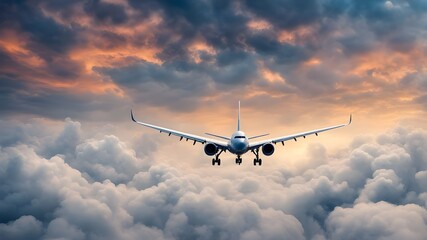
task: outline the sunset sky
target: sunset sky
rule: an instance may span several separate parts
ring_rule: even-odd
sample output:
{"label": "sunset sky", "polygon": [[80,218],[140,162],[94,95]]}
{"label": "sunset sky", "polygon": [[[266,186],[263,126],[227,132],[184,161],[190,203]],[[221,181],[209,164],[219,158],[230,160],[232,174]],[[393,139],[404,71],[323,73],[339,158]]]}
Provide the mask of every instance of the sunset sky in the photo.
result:
{"label": "sunset sky", "polygon": [[[0,236],[9,239],[220,239],[426,239],[427,225],[427,0],[276,0],[272,1],[232,0],[169,1],[165,0],[64,0],[16,1],[1,0],[0,8]],[[275,137],[348,122],[349,115],[353,114],[353,123],[347,127],[277,146],[274,156],[263,157],[263,167],[253,167],[253,153],[243,155],[243,166],[235,166],[233,154],[221,154],[222,165],[213,167],[209,156],[204,154],[202,145],[185,142],[132,123],[129,115],[131,107],[139,120],[177,130],[202,135],[207,132],[228,136],[237,128],[237,104],[241,100],[242,129],[250,136],[268,133]]]}

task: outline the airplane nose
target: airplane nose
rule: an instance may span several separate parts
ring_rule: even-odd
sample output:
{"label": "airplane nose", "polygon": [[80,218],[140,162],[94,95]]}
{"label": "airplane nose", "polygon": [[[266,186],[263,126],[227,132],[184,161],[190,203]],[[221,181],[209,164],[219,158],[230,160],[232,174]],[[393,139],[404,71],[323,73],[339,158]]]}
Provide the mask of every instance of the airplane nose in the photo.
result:
{"label": "airplane nose", "polygon": [[235,144],[236,150],[243,150],[246,146],[245,142],[241,141],[240,141]]}

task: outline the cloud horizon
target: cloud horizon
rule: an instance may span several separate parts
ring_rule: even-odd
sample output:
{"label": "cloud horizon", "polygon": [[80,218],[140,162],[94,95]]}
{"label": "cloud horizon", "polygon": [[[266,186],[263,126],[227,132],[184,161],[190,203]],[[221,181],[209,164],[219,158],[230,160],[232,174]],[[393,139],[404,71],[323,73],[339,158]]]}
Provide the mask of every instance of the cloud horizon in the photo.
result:
{"label": "cloud horizon", "polygon": [[[53,138],[45,139],[46,132],[41,134],[36,122],[27,126],[27,130],[13,139],[1,139],[2,149],[0,156],[1,182],[0,233],[4,239],[55,239],[59,238],[78,239],[134,239],[142,237],[153,239],[292,239],[403,239],[423,239],[426,233],[427,217],[427,196],[424,184],[427,179],[427,132],[423,130],[398,127],[373,138],[359,138],[343,153],[328,155],[322,162],[313,162],[298,171],[283,167],[277,168],[266,163],[264,169],[244,168],[239,172],[227,171],[228,166],[211,167],[209,161],[193,170],[179,169],[167,163],[139,157],[132,148],[115,136],[107,135],[96,138],[86,138],[82,136],[80,123],[67,118],[60,130],[50,134]],[[316,155],[319,149],[309,148]]]}

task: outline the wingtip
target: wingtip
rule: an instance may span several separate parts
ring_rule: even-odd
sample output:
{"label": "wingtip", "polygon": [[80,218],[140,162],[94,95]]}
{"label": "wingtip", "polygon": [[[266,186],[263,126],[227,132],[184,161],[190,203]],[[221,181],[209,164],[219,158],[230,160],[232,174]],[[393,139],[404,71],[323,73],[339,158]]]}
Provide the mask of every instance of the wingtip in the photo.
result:
{"label": "wingtip", "polygon": [[136,121],[134,117],[132,109],[131,110],[131,117],[132,121],[136,122]]}
{"label": "wingtip", "polygon": [[350,114],[350,116],[349,123],[346,125],[350,125],[352,122],[352,114]]}

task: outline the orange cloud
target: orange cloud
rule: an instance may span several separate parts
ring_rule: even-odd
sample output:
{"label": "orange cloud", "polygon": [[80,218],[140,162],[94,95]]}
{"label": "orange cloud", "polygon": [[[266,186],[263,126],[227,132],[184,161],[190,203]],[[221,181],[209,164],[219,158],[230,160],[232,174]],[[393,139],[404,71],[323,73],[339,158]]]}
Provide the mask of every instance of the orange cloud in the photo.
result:
{"label": "orange cloud", "polygon": [[262,19],[251,19],[247,24],[248,28],[252,30],[257,31],[269,29],[273,28],[272,27],[272,25],[268,22]]}

